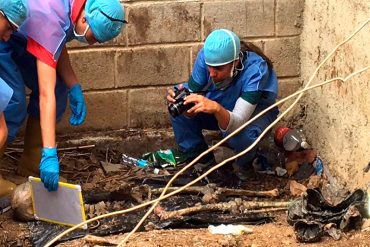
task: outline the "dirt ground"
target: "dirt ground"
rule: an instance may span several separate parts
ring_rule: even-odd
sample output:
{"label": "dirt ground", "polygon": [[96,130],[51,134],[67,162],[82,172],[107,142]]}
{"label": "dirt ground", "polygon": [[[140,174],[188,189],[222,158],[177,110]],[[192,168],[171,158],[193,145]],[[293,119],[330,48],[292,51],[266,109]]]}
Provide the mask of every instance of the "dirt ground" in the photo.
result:
{"label": "dirt ground", "polygon": [[[118,172],[108,172],[103,170],[102,163],[120,164],[122,152],[136,157],[144,151],[152,151],[171,144],[170,137],[161,133],[154,135],[156,140],[142,135],[139,140],[132,139],[125,137],[125,141],[113,141],[98,144],[90,148],[75,148],[78,146],[69,143],[65,149],[60,148],[59,156],[61,160],[61,175],[72,183],[81,184],[85,198],[89,203],[87,207],[88,218],[104,213],[129,207],[139,203],[127,199],[127,193],[132,187],[140,184],[146,179],[157,179],[167,174],[173,174],[177,170],[161,171],[158,175],[132,166],[122,166]],[[292,227],[286,222],[286,212],[275,213],[273,222],[260,225],[249,225],[254,232],[237,236],[227,235],[212,235],[206,228],[198,229],[175,229],[140,231],[134,234],[129,240],[126,246],[229,246],[307,246],[297,242]],[[225,177],[225,186],[254,190],[270,190],[276,188],[281,192],[279,200],[288,201],[292,199],[289,190],[289,178],[263,174],[252,173],[246,182],[237,181],[234,177]],[[33,234],[27,224],[14,219],[12,209],[6,213],[0,216],[0,246],[31,246]],[[308,244],[312,246],[370,246],[370,231],[353,231],[342,235],[340,241],[336,241],[329,237],[324,237],[320,243]],[[3,160],[0,170],[3,176],[17,183],[22,183],[25,179],[16,175],[16,160],[20,159],[21,148],[16,146],[7,150],[7,154]],[[111,243],[116,244],[123,239],[125,230],[120,233],[102,237],[106,243],[95,243],[81,238],[61,243],[57,246],[107,246]],[[138,214],[133,218],[128,218],[125,224],[134,224],[141,218],[142,214]],[[100,197],[110,200],[113,195],[113,203],[107,202],[102,207],[98,202]],[[215,172],[215,178],[226,176],[225,169]],[[136,142],[141,149],[136,149],[129,144]],[[92,205],[99,205],[99,211],[97,206],[91,211]],[[221,156],[225,156],[227,152],[223,151]],[[109,228],[109,224],[101,227]],[[138,133],[131,133],[134,137]],[[220,158],[216,153],[216,160]],[[179,201],[175,196],[174,201]],[[91,143],[79,143],[83,145]]]}
{"label": "dirt ground", "polygon": [[[328,237],[324,237],[321,242],[317,243],[305,244],[297,242],[293,231],[292,227],[288,225],[285,219],[285,214],[281,214],[276,222],[258,226],[248,226],[254,232],[237,236],[229,235],[213,235],[206,229],[172,230],[165,230],[135,233],[127,242],[126,246],[131,247],[186,247],[194,246],[201,247],[251,247],[274,246],[308,246],[343,247],[352,246],[365,247],[370,246],[370,232],[353,232],[345,234],[338,242]],[[73,247],[84,246],[98,246],[82,240],[76,240],[59,246],[69,246]],[[126,234],[117,236],[107,238],[116,243],[122,240]]]}

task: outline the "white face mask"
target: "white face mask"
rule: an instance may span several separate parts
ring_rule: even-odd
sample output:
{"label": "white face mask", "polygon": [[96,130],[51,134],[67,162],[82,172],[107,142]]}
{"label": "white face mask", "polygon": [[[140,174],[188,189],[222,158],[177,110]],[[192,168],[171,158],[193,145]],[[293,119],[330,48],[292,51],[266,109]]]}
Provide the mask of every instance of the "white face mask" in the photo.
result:
{"label": "white face mask", "polygon": [[77,34],[75,28],[75,26],[73,30],[76,41],[77,39],[80,42],[88,44],[88,41],[86,40],[86,36],[85,38],[87,32],[89,28],[89,25],[87,25],[85,31],[84,30],[83,34]]}
{"label": "white face mask", "polygon": [[217,89],[223,90],[230,86],[230,85],[233,81],[234,77],[239,73],[237,72],[239,71],[235,70],[235,60],[233,63],[232,69],[231,67],[230,75],[226,78],[218,82],[214,82],[211,76],[209,80],[213,82],[215,85]]}

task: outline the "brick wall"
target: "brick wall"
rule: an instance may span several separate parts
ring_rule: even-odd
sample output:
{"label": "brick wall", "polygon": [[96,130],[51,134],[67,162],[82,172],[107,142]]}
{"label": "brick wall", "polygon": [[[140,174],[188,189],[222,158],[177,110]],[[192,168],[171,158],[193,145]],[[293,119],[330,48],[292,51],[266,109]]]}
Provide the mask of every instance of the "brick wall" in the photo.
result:
{"label": "brick wall", "polygon": [[294,91],[300,86],[300,63],[299,52],[304,0],[201,0],[143,1],[127,0],[122,2],[126,11],[126,18],[128,22],[121,35],[109,43],[96,45],[88,47],[80,46],[76,41],[69,44],[69,51],[72,63],[84,89],[88,112],[86,121],[81,127],[73,128],[68,124],[69,110],[57,130],[64,132],[149,127],[159,128],[169,126],[169,120],[164,97],[167,87],[176,83],[186,81],[189,77],[195,58],[205,39],[212,30],[218,28],[227,28],[233,30],[243,40],[251,41],[263,49],[267,56],[272,59],[279,78],[279,97],[285,96]]}

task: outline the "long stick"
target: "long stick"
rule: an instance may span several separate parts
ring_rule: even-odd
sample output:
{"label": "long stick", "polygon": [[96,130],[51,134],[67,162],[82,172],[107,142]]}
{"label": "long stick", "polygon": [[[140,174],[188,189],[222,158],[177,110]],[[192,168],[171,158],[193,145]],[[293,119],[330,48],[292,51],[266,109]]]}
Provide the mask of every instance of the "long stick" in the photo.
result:
{"label": "long stick", "polygon": [[[216,195],[237,196],[245,196],[266,197],[278,197],[279,193],[278,189],[276,189],[265,191],[261,191],[245,190],[241,189],[219,188],[215,188],[204,186],[193,186],[185,189],[180,192],[187,193],[200,193],[204,195],[209,193],[213,193]],[[158,188],[156,189],[151,189],[151,193],[154,194],[159,194],[163,192],[165,188]],[[179,190],[182,187],[169,187],[166,192],[171,192]]]}
{"label": "long stick", "polygon": [[[57,236],[48,243],[46,247],[50,246],[62,237],[76,229],[84,225],[100,219],[112,216],[126,213],[145,207],[149,205],[160,201],[180,192],[175,190],[174,192],[164,195],[154,200],[150,201],[144,203],[131,208],[114,212],[96,217],[83,222],[75,226],[68,229]],[[261,116],[276,106],[281,104],[297,95],[302,94],[305,92],[313,89],[338,80],[344,82],[352,77],[369,69],[369,66],[364,68],[353,73],[349,75],[345,78],[340,77],[334,78],[312,86],[308,86],[280,100],[260,113],[243,125],[235,131],[239,131],[247,126]],[[226,163],[244,154],[251,149],[246,149],[241,153],[226,160],[215,166],[205,173],[199,177],[183,187],[183,189],[188,187],[194,184],[202,179],[210,173],[217,169]],[[228,139],[225,138],[215,145],[208,150],[204,152],[181,170],[174,177],[187,169],[196,162],[202,157],[219,146],[223,143]],[[328,56],[324,61],[326,61],[339,47],[345,43],[350,39],[364,27],[370,20],[369,18],[348,38],[336,47]],[[312,81],[313,75],[309,82]],[[316,69],[314,73],[318,73]],[[170,181],[169,184],[170,185],[173,181]],[[318,66],[321,67],[323,63]],[[260,139],[255,140],[259,141]]]}
{"label": "long stick", "polygon": [[238,203],[234,201],[229,202],[219,203],[213,204],[209,204],[199,205],[195,206],[174,211],[168,211],[164,210],[160,207],[154,210],[157,215],[163,220],[167,220],[173,218],[178,218],[183,216],[201,212],[208,211],[215,211],[232,212],[237,211],[246,214],[251,213],[253,209],[274,208],[282,208],[286,209],[291,202],[284,202],[264,201],[260,202],[252,201],[242,201]]}

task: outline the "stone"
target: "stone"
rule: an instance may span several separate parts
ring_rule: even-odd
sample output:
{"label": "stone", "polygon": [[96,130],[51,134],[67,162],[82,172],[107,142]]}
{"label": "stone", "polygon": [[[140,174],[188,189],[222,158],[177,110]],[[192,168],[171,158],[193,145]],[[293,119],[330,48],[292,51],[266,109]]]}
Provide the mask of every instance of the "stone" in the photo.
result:
{"label": "stone", "polygon": [[11,205],[14,212],[15,217],[20,220],[23,221],[29,221],[34,220],[34,214],[32,204],[31,183],[27,182],[16,187],[16,188],[13,195]]}

